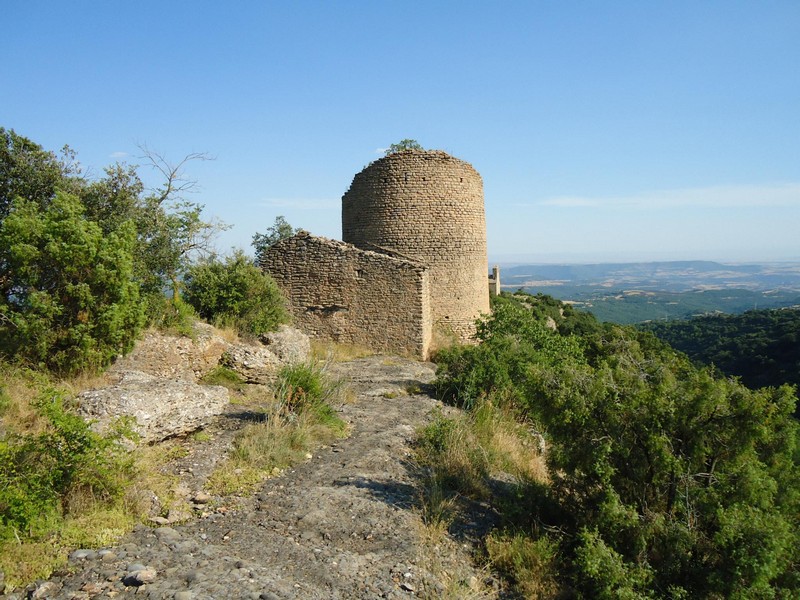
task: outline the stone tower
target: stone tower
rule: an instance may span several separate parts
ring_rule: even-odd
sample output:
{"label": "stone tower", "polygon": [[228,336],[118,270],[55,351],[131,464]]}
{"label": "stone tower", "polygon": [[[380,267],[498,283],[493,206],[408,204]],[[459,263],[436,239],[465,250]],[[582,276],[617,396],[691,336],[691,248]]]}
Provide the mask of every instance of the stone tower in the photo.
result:
{"label": "stone tower", "polygon": [[487,285],[487,250],[482,178],[471,165],[440,151],[406,150],[389,155],[370,164],[356,176],[342,200],[342,233],[344,241],[366,250],[372,250],[416,261],[426,266],[430,271],[431,316],[434,327],[453,332],[466,342],[474,335],[474,321],[483,313],[489,313],[489,295]]}

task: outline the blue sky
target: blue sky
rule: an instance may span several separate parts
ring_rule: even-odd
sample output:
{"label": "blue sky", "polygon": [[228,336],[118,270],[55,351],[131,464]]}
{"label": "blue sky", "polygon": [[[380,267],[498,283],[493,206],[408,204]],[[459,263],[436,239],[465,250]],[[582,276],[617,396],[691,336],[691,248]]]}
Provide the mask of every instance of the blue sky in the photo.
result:
{"label": "blue sky", "polygon": [[545,2],[401,1],[278,2],[72,1],[3,0],[0,75],[0,123],[52,150],[68,144],[78,151],[81,163],[96,175],[116,159],[136,164],[141,143],[177,161],[189,152],[208,152],[217,160],[190,164],[188,172],[202,187],[191,199],[206,205],[206,213],[234,226],[218,240],[220,250],[248,246],[254,232],[266,230],[278,214],[318,235],[340,238],[340,199],[355,174],[393,142],[412,137],[428,148],[442,149],[473,164],[484,179],[490,260],[587,262],[686,259],[741,261],[800,259],[800,3],[796,1]]}

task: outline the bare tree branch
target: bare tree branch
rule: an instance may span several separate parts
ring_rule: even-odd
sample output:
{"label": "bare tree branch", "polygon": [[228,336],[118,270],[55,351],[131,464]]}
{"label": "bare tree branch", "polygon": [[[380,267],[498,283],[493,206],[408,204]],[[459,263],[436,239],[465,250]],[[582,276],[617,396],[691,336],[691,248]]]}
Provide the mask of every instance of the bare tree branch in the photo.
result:
{"label": "bare tree branch", "polygon": [[176,163],[170,162],[163,154],[149,148],[144,144],[138,144],[137,146],[143,154],[137,158],[145,161],[148,166],[162,175],[164,182],[160,188],[152,190],[159,205],[168,200],[182,200],[184,194],[198,192],[198,184],[196,180],[188,178],[185,174],[184,169],[189,162],[198,160],[203,161],[214,160],[216,158],[204,152],[197,152],[189,153]]}

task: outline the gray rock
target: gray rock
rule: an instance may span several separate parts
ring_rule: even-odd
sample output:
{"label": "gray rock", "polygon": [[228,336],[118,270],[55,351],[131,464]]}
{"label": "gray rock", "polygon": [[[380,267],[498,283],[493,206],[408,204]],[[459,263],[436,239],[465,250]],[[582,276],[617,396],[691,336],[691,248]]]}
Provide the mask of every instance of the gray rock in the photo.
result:
{"label": "gray rock", "polygon": [[69,561],[88,560],[94,560],[99,555],[94,550],[88,549],[78,549],[69,554]]}
{"label": "gray rock", "polygon": [[153,532],[159,540],[163,542],[179,539],[181,535],[178,531],[170,527],[160,527]]}
{"label": "gray rock", "polygon": [[137,587],[154,582],[157,578],[157,571],[151,567],[145,567],[131,572],[129,568],[129,573],[123,577],[123,583],[127,586],[133,586]]}
{"label": "gray rock", "polygon": [[278,331],[264,334],[259,338],[264,345],[236,344],[230,345],[220,359],[220,363],[240,374],[249,383],[257,383],[264,384],[272,382],[275,378],[277,371],[284,366],[307,361],[310,355],[310,340],[307,335],[283,324]]}
{"label": "gray rock", "polygon": [[202,491],[198,491],[193,497],[193,501],[197,504],[206,504],[210,502],[212,498],[211,495],[206,492]]}
{"label": "gray rock", "polygon": [[293,364],[305,362],[309,359],[310,353],[310,340],[308,336],[300,331],[287,325],[281,325],[277,331],[264,334],[259,338],[266,347],[284,364]]}
{"label": "gray rock", "polygon": [[53,597],[61,588],[61,585],[51,581],[45,581],[37,586],[36,588],[30,596],[31,600],[40,600]]}
{"label": "gray rock", "polygon": [[277,356],[265,347],[242,344],[238,344],[230,347],[222,356],[220,360],[221,364],[233,370],[244,378],[247,383],[267,384],[274,381],[278,371],[283,365]]}
{"label": "gray rock", "polygon": [[119,377],[130,371],[138,371],[162,378],[196,381],[211,370],[218,364],[220,357],[229,344],[213,326],[197,321],[193,325],[194,337],[176,336],[153,330],[147,331],[131,353],[117,361],[109,370],[109,375]]}
{"label": "gray rock", "polygon": [[120,416],[132,416],[135,420],[134,428],[145,443],[155,442],[174,436],[191,432],[199,428],[212,417],[220,414],[229,402],[229,391],[221,386],[202,386],[186,380],[166,380],[138,371],[125,372],[119,383],[103,389],[85,391],[78,395],[80,415],[96,421],[95,429],[103,431]]}

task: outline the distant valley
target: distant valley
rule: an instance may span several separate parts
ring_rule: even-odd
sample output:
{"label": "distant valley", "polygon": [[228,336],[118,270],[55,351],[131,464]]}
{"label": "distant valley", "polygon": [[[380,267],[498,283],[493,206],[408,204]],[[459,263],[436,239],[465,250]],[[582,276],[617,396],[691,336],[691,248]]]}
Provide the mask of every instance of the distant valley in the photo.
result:
{"label": "distant valley", "polygon": [[800,305],[800,262],[748,264],[726,264],[709,261],[672,261],[668,262],[586,264],[501,265],[501,284],[505,291],[523,290],[531,294],[544,293],[572,304],[577,308],[591,312],[600,320],[627,324],[655,320],[669,320],[718,312],[734,314],[753,309]]}

